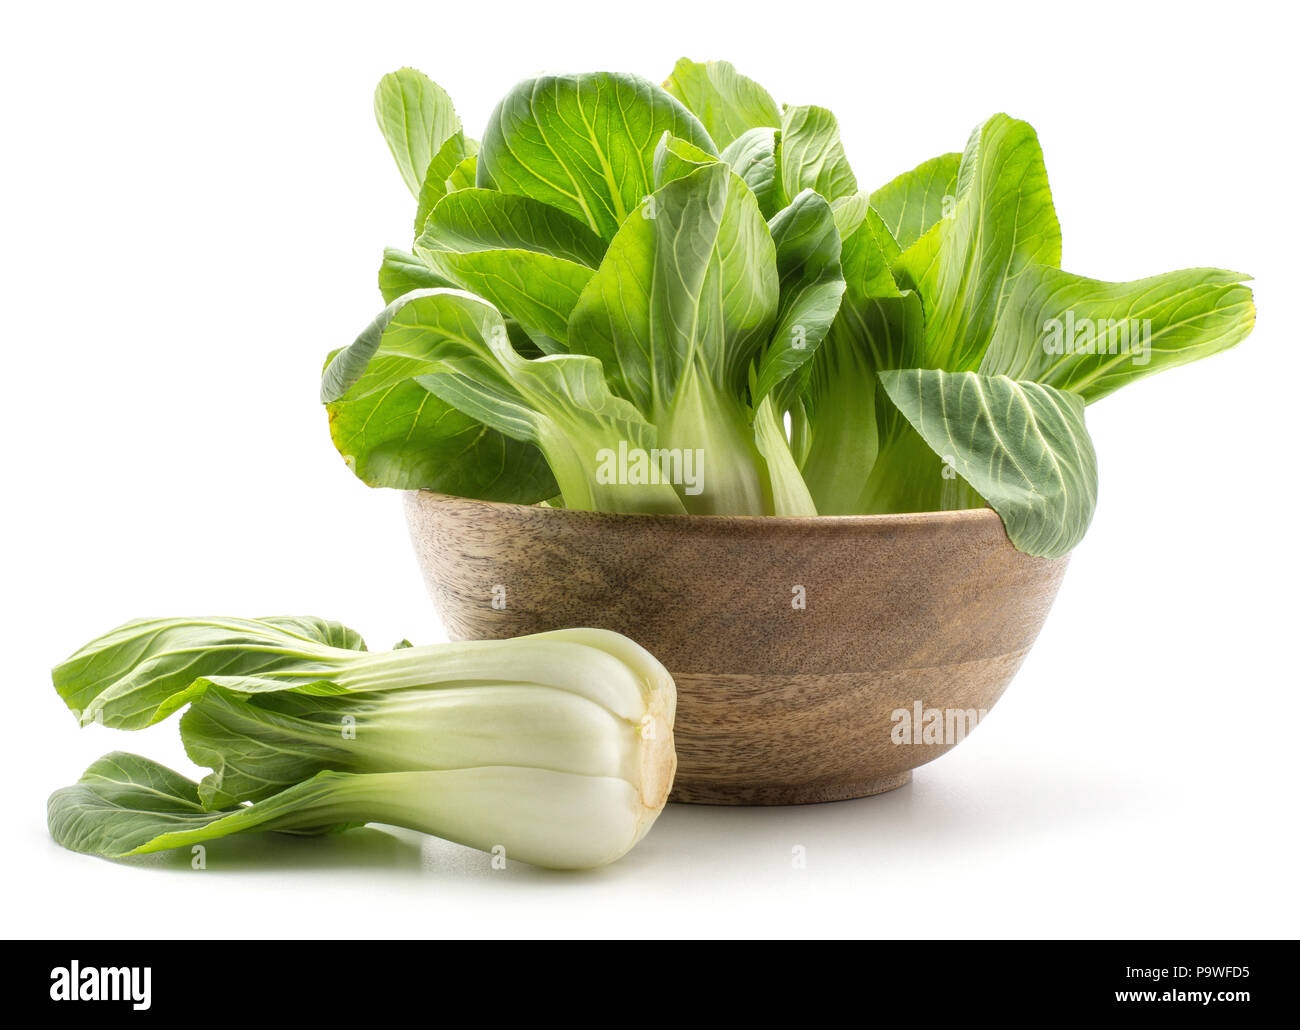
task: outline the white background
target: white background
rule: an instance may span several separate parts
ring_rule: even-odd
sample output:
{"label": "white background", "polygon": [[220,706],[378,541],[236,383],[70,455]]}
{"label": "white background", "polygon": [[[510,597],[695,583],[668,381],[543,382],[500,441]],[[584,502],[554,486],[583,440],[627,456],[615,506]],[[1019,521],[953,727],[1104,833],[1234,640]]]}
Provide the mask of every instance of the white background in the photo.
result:
{"label": "white background", "polygon": [[[1297,932],[1296,482],[1297,264],[1294,28],[1279,24],[1283,4],[1139,5],[958,4],[549,4],[368,3],[349,15],[326,8],[9,5],[0,26],[0,287],[3,291],[3,748],[5,934],[50,936],[441,935],[1294,936]],[[408,243],[412,205],[371,117],[371,91],[381,73],[412,63],[449,89],[472,132],[514,80],[544,70],[629,69],[660,80],[680,55],[729,58],[788,103],[823,103],[837,112],[859,180],[869,188],[935,154],[961,148],[972,125],[1002,109],[1038,128],[1065,237],[1064,266],[1082,274],[1121,280],[1194,264],[1236,268],[1255,275],[1259,328],[1238,350],[1142,383],[1088,409],[1101,464],[1101,503],[1036,648],[992,717],[956,751],[918,772],[912,786],[872,800],[788,809],[669,808],[648,838],[621,863],[590,875],[491,869],[480,853],[403,832],[367,830],[326,842],[261,838],[209,847],[209,869],[191,872],[186,855],[117,864],[60,851],[45,835],[44,798],[104,751],[125,746],[189,771],[171,722],[134,736],[75,725],[50,688],[47,669],[86,639],[139,615],[320,613],[358,626],[375,646],[440,638],[411,554],[397,493],[364,489],[333,452],[315,393],[323,354],[348,342],[381,305],[373,279],[383,245]],[[807,869],[792,869],[793,846],[806,847]]]}

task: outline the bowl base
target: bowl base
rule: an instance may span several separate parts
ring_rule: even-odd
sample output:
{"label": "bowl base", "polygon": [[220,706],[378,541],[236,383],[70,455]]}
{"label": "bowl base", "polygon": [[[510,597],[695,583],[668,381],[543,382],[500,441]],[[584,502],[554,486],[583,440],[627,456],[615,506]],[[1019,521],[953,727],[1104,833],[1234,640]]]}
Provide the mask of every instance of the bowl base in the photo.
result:
{"label": "bowl base", "polygon": [[887,792],[908,784],[912,779],[912,771],[908,770],[894,775],[846,784],[804,786],[800,785],[780,786],[773,785],[751,786],[718,784],[714,785],[677,785],[669,796],[669,802],[709,805],[763,806],[810,804],[862,798]]}

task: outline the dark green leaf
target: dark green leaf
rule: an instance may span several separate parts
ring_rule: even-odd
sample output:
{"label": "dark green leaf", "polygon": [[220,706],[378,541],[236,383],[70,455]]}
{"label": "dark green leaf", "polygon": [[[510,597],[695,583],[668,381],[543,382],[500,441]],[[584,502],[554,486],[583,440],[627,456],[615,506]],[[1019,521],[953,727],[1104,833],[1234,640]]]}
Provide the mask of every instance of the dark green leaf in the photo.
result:
{"label": "dark green leaf", "polygon": [[342,456],[365,483],[407,489],[421,487],[464,496],[531,504],[556,494],[555,482],[535,446],[499,434],[430,392],[415,379],[451,354],[471,351],[486,332],[501,330],[509,347],[509,336],[498,313],[484,302],[455,290],[416,290],[392,302],[350,346],[334,356],[325,369],[321,395],[331,418],[331,433]]}
{"label": "dark green leaf", "polygon": [[886,393],[933,451],[997,511],[1014,546],[1028,554],[1057,558],[1068,553],[1083,536],[1091,520],[1097,498],[1097,470],[1094,450],[1085,426],[1082,399],[1044,385],[967,372],[912,369],[878,374]]}
{"label": "dark green leaf", "polygon": [[345,828],[358,823],[345,799],[349,785],[365,782],[364,777],[325,771],[255,805],[208,812],[201,804],[197,784],[149,759],[123,752],[110,753],[92,764],[77,784],[53,792],[48,803],[48,823],[52,839],[69,850],[117,858],[188,846],[235,833],[253,830],[314,831]]}

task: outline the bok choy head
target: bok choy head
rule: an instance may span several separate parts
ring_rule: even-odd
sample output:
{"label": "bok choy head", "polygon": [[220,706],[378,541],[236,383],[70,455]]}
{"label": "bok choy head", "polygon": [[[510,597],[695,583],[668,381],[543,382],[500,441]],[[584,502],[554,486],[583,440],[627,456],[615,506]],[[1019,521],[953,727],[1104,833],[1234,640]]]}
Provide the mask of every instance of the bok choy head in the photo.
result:
{"label": "bok choy head", "polygon": [[131,622],[87,645],[53,670],[55,687],[81,723],[138,730],[184,707],[180,733],[191,760],[213,770],[198,784],[140,756],[114,752],[92,765],[77,784],[55,792],[48,805],[53,838],[70,849],[117,857],[190,845],[250,829],[322,832],[370,822],[392,823],[539,865],[563,868],[597,866],[620,857],[644,835],[666,803],[676,765],[672,731],[676,700],[672,679],[659,663],[633,641],[605,630],[577,629],[507,640],[366,651],[359,636],[336,623],[313,619],[165,619]]}
{"label": "bok choy head", "polygon": [[1124,283],[1087,279],[1060,269],[1061,234],[1037,137],[1030,125],[1000,113],[975,128],[962,151],[942,154],[870,191],[861,188],[828,108],[778,104],[763,87],[727,63],[681,60],[662,86],[621,72],[527,79],[501,99],[478,143],[467,135],[445,91],[409,68],[384,77],[375,96],[380,126],[417,204],[412,243],[385,252],[379,283],[388,308],[327,366],[322,391],[335,443],[358,475],[370,485],[430,489],[478,498],[622,512],[835,515],[994,507],[1017,548],[1049,558],[1067,553],[1086,531],[1096,499],[1096,461],[1084,422],[1084,406],[1143,376],[1232,347],[1253,327],[1254,306],[1243,274],[1197,267]]}

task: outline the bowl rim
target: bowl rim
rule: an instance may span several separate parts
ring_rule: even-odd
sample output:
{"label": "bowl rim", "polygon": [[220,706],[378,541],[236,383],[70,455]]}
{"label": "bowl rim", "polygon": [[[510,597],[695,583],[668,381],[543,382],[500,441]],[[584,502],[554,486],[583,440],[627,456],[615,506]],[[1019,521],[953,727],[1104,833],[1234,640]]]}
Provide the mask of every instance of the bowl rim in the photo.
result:
{"label": "bowl rim", "polygon": [[648,520],[659,523],[702,528],[726,526],[753,528],[765,527],[879,527],[942,527],[967,524],[975,526],[996,524],[1002,526],[1001,517],[990,507],[921,512],[856,515],[783,516],[779,515],[723,515],[656,513],[623,513],[546,507],[540,504],[523,504],[475,499],[422,488],[404,491],[410,504],[422,496],[437,503],[454,502],[496,510],[502,513],[546,513],[546,517],[606,523],[630,523],[636,520]]}

